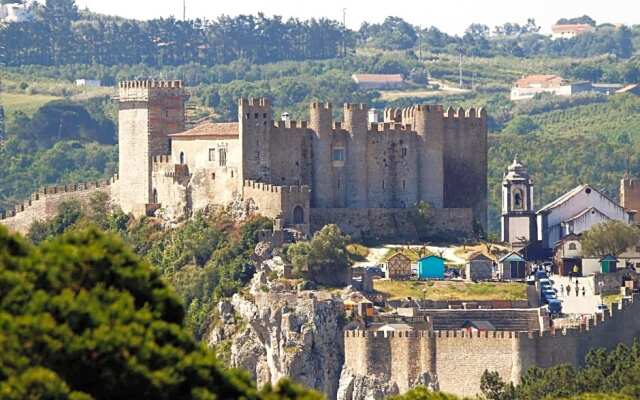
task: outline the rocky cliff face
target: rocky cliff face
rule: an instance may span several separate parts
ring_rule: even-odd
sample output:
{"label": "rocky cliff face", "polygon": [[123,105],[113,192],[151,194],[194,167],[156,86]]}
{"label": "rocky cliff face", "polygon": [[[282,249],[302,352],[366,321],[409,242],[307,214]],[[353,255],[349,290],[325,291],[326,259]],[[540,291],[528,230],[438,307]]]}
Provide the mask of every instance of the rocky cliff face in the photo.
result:
{"label": "rocky cliff face", "polygon": [[274,275],[269,267],[263,267],[253,278],[248,294],[235,294],[231,300],[220,303],[218,307],[221,323],[210,333],[209,342],[212,346],[224,342],[229,350],[227,355],[232,367],[242,368],[252,373],[259,384],[274,383],[284,377],[288,377],[297,382],[324,393],[330,399],[335,399],[344,360],[343,326],[344,322],[342,300],[328,293],[319,291],[299,291],[289,288],[280,281],[266,278]]}
{"label": "rocky cliff face", "polygon": [[365,376],[356,374],[345,367],[341,374],[337,396],[337,400],[380,400],[390,396],[400,394],[396,383],[387,381],[374,376]]}

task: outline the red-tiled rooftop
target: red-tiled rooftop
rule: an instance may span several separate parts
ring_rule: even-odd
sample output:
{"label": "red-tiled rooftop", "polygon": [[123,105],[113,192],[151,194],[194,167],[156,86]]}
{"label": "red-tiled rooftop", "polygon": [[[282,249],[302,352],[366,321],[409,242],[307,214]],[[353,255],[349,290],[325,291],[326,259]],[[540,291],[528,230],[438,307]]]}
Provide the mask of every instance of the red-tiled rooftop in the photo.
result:
{"label": "red-tiled rooftop", "polygon": [[542,85],[547,84],[553,81],[557,81],[559,82],[563,81],[563,78],[557,75],[549,75],[538,74],[534,75],[530,75],[522,78],[516,81],[516,87],[526,87],[533,84],[538,84]]}
{"label": "red-tiled rooftop", "polygon": [[377,83],[400,83],[405,82],[401,74],[354,74],[353,77],[358,83],[366,82]]}
{"label": "red-tiled rooftop", "polygon": [[556,33],[558,32],[562,32],[571,31],[580,33],[590,31],[594,28],[591,25],[587,24],[557,24],[552,26],[552,31]]}
{"label": "red-tiled rooftop", "polygon": [[219,137],[234,138],[239,136],[239,123],[235,122],[222,123],[204,122],[186,131],[169,135],[170,137],[177,138],[209,137]]}

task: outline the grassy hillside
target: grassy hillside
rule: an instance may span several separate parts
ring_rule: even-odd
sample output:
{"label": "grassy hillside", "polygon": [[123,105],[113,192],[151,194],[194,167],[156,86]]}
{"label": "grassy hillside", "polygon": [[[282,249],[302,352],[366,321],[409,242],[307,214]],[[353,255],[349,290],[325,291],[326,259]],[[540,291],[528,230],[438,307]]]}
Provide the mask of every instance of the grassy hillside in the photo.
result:
{"label": "grassy hillside", "polygon": [[17,111],[21,111],[29,115],[33,114],[38,108],[50,101],[61,99],[60,97],[44,94],[34,94],[4,93],[0,93],[0,103],[4,108],[7,114]]}

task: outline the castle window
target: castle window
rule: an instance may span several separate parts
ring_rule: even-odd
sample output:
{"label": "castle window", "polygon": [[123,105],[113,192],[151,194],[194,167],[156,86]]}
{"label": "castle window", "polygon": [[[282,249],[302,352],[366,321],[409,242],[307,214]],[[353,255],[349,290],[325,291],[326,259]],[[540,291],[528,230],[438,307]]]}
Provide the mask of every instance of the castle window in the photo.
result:
{"label": "castle window", "polygon": [[254,116],[255,119],[258,119],[259,117],[259,113],[255,113]]}
{"label": "castle window", "polygon": [[246,113],[246,119],[250,119],[250,113]]}
{"label": "castle window", "polygon": [[181,165],[185,164],[185,156],[184,152],[181,152],[179,158],[180,163]]}
{"label": "castle window", "polygon": [[334,148],[332,152],[332,161],[345,161],[345,149],[341,148]]}
{"label": "castle window", "polygon": [[406,147],[402,147],[401,152],[402,157],[406,157],[407,155],[407,149]]}
{"label": "castle window", "polygon": [[263,118],[267,118],[267,113],[264,113],[263,116]]}
{"label": "castle window", "polygon": [[299,225],[304,224],[304,209],[300,206],[299,205],[294,208],[293,213],[293,224],[295,225]]}
{"label": "castle window", "polygon": [[568,247],[569,250],[573,250],[573,251],[577,250],[577,246],[576,243],[572,242],[571,242]]}
{"label": "castle window", "polygon": [[402,190],[405,191],[406,191],[406,181],[404,180],[402,180]]}
{"label": "castle window", "polygon": [[226,166],[226,149],[222,148],[220,148],[219,151],[219,166],[223,167]]}
{"label": "castle window", "polygon": [[215,161],[215,150],[214,148],[210,148],[209,151],[209,162],[211,162]]}
{"label": "castle window", "polygon": [[211,174],[211,179],[214,180],[216,179],[216,174],[214,173]]}
{"label": "castle window", "polygon": [[158,193],[156,189],[153,189],[153,195],[152,193],[153,198],[152,201],[154,204],[158,204]]}
{"label": "castle window", "polygon": [[231,178],[235,177],[234,176],[234,172],[232,169],[230,176],[231,174]]}

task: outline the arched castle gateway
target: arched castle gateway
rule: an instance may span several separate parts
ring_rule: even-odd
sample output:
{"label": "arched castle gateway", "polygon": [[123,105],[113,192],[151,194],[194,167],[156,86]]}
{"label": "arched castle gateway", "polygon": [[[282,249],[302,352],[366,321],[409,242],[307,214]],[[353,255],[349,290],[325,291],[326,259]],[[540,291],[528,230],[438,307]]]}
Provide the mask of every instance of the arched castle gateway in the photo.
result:
{"label": "arched castle gateway", "polygon": [[[432,221],[434,225],[454,231],[470,233],[474,219],[486,226],[487,192],[487,131],[485,110],[443,110],[442,106],[416,106],[404,109],[385,109],[383,123],[369,123],[369,108],[363,104],[345,104],[343,122],[332,122],[332,105],[317,103],[310,104],[309,121],[274,121],[270,102],[265,99],[239,100],[238,122],[218,123],[206,122],[185,131],[185,110],[186,92],[180,81],[127,81],[119,83],[119,173],[106,190],[123,210],[137,216],[150,215],[162,207],[164,215],[178,217],[212,205],[239,205],[278,220],[281,226],[296,228],[307,233],[327,223],[337,223],[351,235],[405,235],[403,222],[411,219],[410,208],[422,201],[429,202],[433,209]],[[22,206],[20,210],[38,206],[34,201],[49,201],[42,212],[7,214],[1,222],[22,231],[34,218],[50,217],[56,203],[74,194],[52,198],[41,196]]]}

